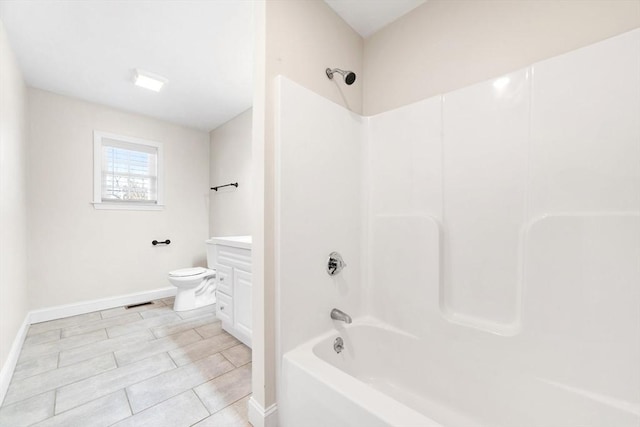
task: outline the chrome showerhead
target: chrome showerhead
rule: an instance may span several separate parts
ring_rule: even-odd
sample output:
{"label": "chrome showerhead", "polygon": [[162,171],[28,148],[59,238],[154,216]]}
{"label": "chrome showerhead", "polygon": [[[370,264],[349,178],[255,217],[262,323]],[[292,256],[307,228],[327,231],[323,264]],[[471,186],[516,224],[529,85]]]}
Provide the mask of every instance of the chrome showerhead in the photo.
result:
{"label": "chrome showerhead", "polygon": [[327,68],[326,71],[327,76],[329,79],[333,79],[333,74],[336,73],[340,74],[343,76],[344,80],[347,85],[351,85],[355,82],[356,78],[356,74],[355,73],[351,71],[347,71],[336,68],[334,69]]}

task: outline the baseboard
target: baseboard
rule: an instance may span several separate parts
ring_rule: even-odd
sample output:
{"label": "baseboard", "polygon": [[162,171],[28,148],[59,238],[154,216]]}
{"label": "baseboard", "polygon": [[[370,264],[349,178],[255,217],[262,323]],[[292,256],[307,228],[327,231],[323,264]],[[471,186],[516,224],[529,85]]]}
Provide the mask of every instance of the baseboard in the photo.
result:
{"label": "baseboard", "polygon": [[28,330],[29,324],[30,313],[27,313],[23,322],[16,335],[9,352],[6,360],[0,371],[0,405],[1,405],[5,397],[16,365]]}
{"label": "baseboard", "polygon": [[31,311],[29,320],[31,324],[37,323],[88,313],[126,305],[140,303],[152,300],[174,296],[178,289],[170,285],[170,287],[124,295],[99,299],[52,307]]}
{"label": "baseboard", "polygon": [[277,427],[277,404],[272,404],[266,409],[251,396],[248,403],[248,414],[249,422],[255,427]]}

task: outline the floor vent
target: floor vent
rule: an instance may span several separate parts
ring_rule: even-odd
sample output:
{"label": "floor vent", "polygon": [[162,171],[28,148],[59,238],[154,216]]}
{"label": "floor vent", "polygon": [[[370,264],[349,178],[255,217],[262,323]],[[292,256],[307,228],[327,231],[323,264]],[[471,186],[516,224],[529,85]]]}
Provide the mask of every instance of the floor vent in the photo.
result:
{"label": "floor vent", "polygon": [[146,302],[135,304],[125,306],[125,309],[129,309],[141,306],[150,305],[154,303],[152,301],[148,301]]}

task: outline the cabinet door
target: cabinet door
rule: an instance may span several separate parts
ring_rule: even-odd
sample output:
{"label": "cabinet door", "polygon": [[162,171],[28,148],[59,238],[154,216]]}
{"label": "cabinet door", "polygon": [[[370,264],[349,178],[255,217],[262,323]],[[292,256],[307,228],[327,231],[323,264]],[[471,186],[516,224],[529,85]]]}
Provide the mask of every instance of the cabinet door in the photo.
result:
{"label": "cabinet door", "polygon": [[234,302],[234,325],[236,330],[247,337],[250,341],[252,333],[252,287],[251,283],[252,277],[251,273],[239,270],[234,270],[234,294],[233,298]]}

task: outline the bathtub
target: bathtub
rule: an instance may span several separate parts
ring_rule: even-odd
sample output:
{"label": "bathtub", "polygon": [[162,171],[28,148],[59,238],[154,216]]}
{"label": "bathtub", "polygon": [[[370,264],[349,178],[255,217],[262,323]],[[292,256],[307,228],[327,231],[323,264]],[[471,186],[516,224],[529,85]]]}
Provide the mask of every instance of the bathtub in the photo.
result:
{"label": "bathtub", "polygon": [[[543,378],[532,376],[473,353],[459,354],[459,347],[438,345],[436,336],[430,349],[424,349],[424,341],[373,319],[360,319],[354,323],[311,340],[284,354],[282,364],[279,402],[280,426],[285,427],[437,427],[462,427],[489,426],[494,427],[621,426],[638,427],[640,420],[638,405],[572,387]],[[342,337],[345,349],[339,354],[334,351],[333,344],[336,337]]]}

